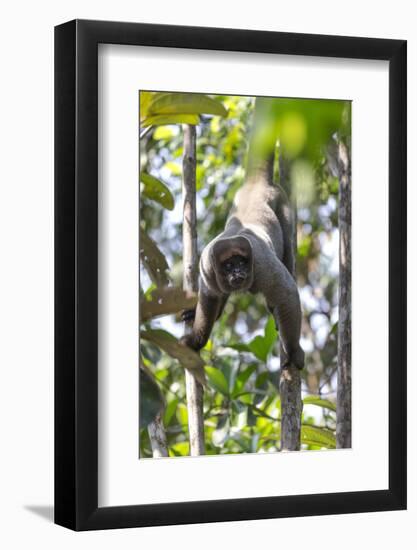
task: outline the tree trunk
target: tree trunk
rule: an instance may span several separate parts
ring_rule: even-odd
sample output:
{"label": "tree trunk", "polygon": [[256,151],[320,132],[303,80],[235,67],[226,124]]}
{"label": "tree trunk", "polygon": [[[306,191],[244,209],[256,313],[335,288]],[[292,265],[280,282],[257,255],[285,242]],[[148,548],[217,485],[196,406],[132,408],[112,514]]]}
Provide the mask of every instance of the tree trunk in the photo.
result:
{"label": "tree trunk", "polygon": [[[300,450],[301,430],[301,419],[303,404],[301,394],[301,377],[299,369],[292,365],[288,368],[281,370],[280,381],[281,417],[281,451],[295,451]],[[280,154],[279,161],[280,184],[286,192],[290,200],[294,218],[293,242],[294,250],[294,258],[296,258],[297,248],[297,212],[295,195],[292,191],[289,177],[290,167],[289,161]],[[296,279],[296,268],[295,261],[292,276]]]}
{"label": "tree trunk", "polygon": [[162,420],[160,415],[158,415],[153,422],[148,425],[148,432],[154,458],[169,457],[166,435]]}
{"label": "tree trunk", "polygon": [[337,407],[336,438],[337,448],[351,448],[351,442],[351,171],[349,153],[349,149],[344,143],[340,142],[337,148],[337,164],[339,183],[339,256],[340,260],[339,277],[339,315],[338,330]]}
{"label": "tree trunk", "polygon": [[[198,264],[196,218],[196,129],[194,125],[184,125],[183,162],[183,264],[183,290],[198,292]],[[185,369],[190,451],[191,457],[205,454],[203,404],[204,391],[203,387],[189,370]],[[189,331],[192,327],[192,322],[186,323],[185,330]]]}

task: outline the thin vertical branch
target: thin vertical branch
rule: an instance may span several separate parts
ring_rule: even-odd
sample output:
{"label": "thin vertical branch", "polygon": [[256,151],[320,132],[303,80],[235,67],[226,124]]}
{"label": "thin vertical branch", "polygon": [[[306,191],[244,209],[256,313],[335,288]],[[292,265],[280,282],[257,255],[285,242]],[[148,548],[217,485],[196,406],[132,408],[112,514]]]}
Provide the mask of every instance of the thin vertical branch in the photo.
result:
{"label": "thin vertical branch", "polygon": [[[161,414],[158,414],[153,421],[149,423],[147,428],[152,451],[153,458],[167,457],[169,456],[167,440],[165,430],[161,416]],[[150,378],[140,359],[140,374],[139,383],[141,384],[146,382],[145,377]],[[162,403],[163,401],[163,397],[158,386],[158,392]]]}
{"label": "thin vertical branch", "polygon": [[[301,377],[299,369],[291,364],[289,367],[281,370],[280,381],[281,417],[281,451],[295,451],[300,450],[301,430],[301,420],[303,404],[301,394]],[[289,197],[293,214],[293,236],[294,258],[296,258],[297,248],[297,213],[295,193],[291,191],[290,176],[289,178],[290,165],[289,161],[280,154],[279,159],[280,184],[284,189]],[[294,262],[293,269],[291,274],[296,280],[296,267]]]}
{"label": "thin vertical branch", "polygon": [[292,365],[281,371],[280,380],[281,416],[281,451],[300,451],[301,419],[303,405],[301,395],[301,378],[299,369]]}
{"label": "thin vertical branch", "polygon": [[153,456],[154,458],[169,457],[166,435],[161,416],[158,414],[154,421],[148,425],[148,432],[152,450]]}
{"label": "thin vertical branch", "polygon": [[337,164],[339,183],[339,259],[340,264],[339,273],[339,311],[338,334],[338,362],[337,375],[338,379],[337,396],[336,448],[351,448],[351,442],[351,171],[349,153],[349,149],[343,142],[339,142],[337,149]]}
{"label": "thin vertical branch", "polygon": [[[184,125],[183,162],[183,184],[182,188],[183,196],[183,264],[184,268],[183,281],[183,289],[187,291],[198,292],[198,263],[196,217],[196,129],[194,125]],[[197,380],[192,372],[185,369],[190,449],[191,456],[205,455],[203,404],[204,391],[203,387]],[[185,325],[186,332],[192,329],[192,321]]]}

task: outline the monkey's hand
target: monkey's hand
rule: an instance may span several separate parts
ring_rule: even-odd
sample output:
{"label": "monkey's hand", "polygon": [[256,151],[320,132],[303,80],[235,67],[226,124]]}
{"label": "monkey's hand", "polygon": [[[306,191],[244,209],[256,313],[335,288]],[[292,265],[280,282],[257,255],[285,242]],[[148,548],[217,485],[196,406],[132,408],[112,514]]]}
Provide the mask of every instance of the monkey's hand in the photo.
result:
{"label": "monkey's hand", "polygon": [[214,322],[215,322],[221,309],[225,302],[225,297],[221,295],[214,295],[210,293],[206,287],[202,284],[199,292],[197,305],[195,310],[185,310],[183,313],[183,319],[188,321],[194,318],[192,330],[186,334],[180,339],[180,343],[196,351],[201,350],[206,344],[210,336]]}
{"label": "monkey's hand", "polygon": [[184,322],[189,323],[194,322],[196,311],[195,307],[191,309],[183,310],[181,313],[181,320]]}
{"label": "monkey's hand", "polygon": [[195,333],[189,333],[180,338],[179,342],[180,344],[188,347],[195,351],[199,351],[204,345],[204,343],[199,340],[194,334]]}

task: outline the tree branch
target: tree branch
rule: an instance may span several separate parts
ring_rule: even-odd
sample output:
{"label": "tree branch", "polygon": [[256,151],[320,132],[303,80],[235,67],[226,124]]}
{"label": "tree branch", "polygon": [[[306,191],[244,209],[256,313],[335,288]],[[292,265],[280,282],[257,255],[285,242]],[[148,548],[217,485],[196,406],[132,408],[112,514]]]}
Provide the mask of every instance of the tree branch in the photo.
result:
{"label": "tree branch", "polygon": [[[301,426],[301,419],[303,404],[301,396],[301,377],[300,372],[297,367],[291,365],[285,369],[281,369],[280,383],[281,409],[281,451],[295,451],[300,450]],[[280,184],[286,192],[290,200],[294,215],[293,239],[294,255],[296,259],[297,247],[297,212],[295,196],[291,189],[290,176],[290,163],[281,153],[279,157],[279,162]],[[294,262],[292,276],[296,279],[296,267]]]}
{"label": "tree branch", "polygon": [[148,432],[154,458],[169,457],[166,435],[161,416],[158,414],[154,421],[148,425]]}
{"label": "tree branch", "polygon": [[[183,279],[183,290],[198,292],[198,264],[196,218],[196,129],[194,125],[183,125],[184,138],[183,149],[183,264],[184,268]],[[203,404],[204,391],[202,386],[190,371],[185,369],[190,449],[191,457],[205,454]],[[190,331],[192,327],[192,321],[185,326],[185,331]]]}
{"label": "tree branch", "polygon": [[338,142],[336,150],[336,157],[339,182],[339,294],[338,350],[337,385],[337,407],[336,440],[337,448],[351,448],[351,442],[351,172],[349,148],[342,142]]}

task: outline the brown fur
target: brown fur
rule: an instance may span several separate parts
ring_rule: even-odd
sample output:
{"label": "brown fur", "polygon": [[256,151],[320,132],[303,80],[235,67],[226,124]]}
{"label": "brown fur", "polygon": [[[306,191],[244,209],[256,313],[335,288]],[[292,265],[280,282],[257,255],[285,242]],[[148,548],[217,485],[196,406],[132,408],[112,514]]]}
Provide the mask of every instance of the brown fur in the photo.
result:
{"label": "brown fur", "polygon": [[[294,269],[293,234],[293,221],[291,209],[286,194],[281,187],[271,184],[262,173],[257,179],[253,174],[236,195],[232,209],[223,232],[204,248],[200,261],[200,288],[192,332],[183,338],[183,342],[195,350],[201,349],[206,343],[209,337],[214,323],[221,313],[230,293],[236,291],[247,291],[253,293],[262,293],[279,329],[283,352],[281,358],[283,367],[293,364],[300,368],[304,366],[304,353],[299,344],[301,325],[301,308],[297,286],[293,276]],[[250,259],[250,276],[246,278],[239,289],[230,288],[220,268],[221,264],[234,255],[240,255]]]}

